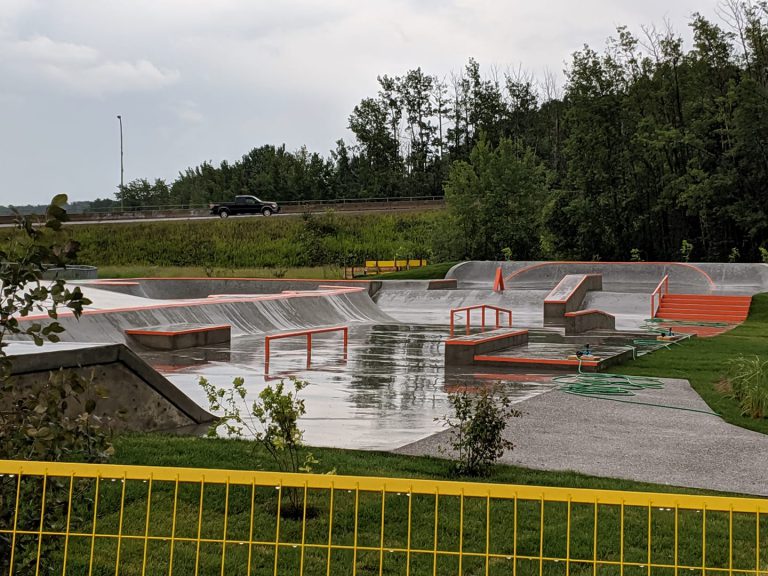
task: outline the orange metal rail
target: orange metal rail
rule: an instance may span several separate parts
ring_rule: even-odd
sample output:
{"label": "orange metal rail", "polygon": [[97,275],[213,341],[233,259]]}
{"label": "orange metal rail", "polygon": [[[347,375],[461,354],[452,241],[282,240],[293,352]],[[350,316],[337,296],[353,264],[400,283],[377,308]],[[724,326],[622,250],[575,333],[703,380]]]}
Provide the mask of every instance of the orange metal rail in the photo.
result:
{"label": "orange metal rail", "polygon": [[500,318],[500,314],[506,314],[508,318],[508,326],[512,327],[512,311],[508,309],[498,307],[491,305],[481,304],[483,305],[476,305],[451,309],[450,314],[450,335],[454,336],[455,318],[456,313],[466,312],[466,334],[470,334],[471,324],[471,312],[478,309],[481,310],[481,327],[484,332],[486,323],[486,309],[495,310],[495,328],[501,328]]}
{"label": "orange metal rail", "polygon": [[343,331],[343,348],[344,358],[346,361],[348,346],[348,327],[344,326],[311,329],[265,336],[265,373],[269,373],[270,355],[270,344],[272,340],[303,336],[306,336],[307,366],[309,368],[311,364],[312,340],[312,336],[315,334]]}
{"label": "orange metal rail", "polygon": [[657,311],[661,304],[662,299],[665,294],[669,294],[669,275],[665,275],[651,295],[651,310],[650,319],[654,318]]}

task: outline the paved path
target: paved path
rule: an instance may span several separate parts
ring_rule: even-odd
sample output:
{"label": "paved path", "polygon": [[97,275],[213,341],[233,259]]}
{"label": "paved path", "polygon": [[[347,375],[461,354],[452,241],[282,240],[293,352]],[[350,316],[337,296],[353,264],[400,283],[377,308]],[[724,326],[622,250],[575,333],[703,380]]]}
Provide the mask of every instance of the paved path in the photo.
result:
{"label": "paved path", "polygon": [[[503,456],[502,462],[534,469],[572,471],[593,475],[680,486],[768,496],[768,436],[730,425],[715,415],[570,395],[554,389],[516,405],[525,415],[510,421],[506,435],[517,447]],[[704,402],[685,380],[666,380],[664,389],[642,391],[630,400],[710,411]],[[439,455],[437,445],[447,446],[447,430],[398,449],[399,453],[419,455]]]}

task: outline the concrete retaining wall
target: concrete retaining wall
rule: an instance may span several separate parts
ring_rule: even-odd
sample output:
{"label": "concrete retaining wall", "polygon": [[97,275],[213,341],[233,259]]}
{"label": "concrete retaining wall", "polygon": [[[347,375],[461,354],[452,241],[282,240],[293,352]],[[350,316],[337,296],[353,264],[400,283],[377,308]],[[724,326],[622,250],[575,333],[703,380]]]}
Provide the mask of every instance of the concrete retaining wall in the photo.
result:
{"label": "concrete retaining wall", "polygon": [[401,291],[416,291],[421,290],[425,291],[436,290],[455,290],[457,287],[457,279],[433,279],[431,280],[387,280],[379,282],[380,286],[377,288],[376,295],[380,294],[384,292]]}
{"label": "concrete retaining wall", "polygon": [[43,386],[48,380],[50,371],[62,369],[75,372],[86,378],[93,378],[94,383],[106,393],[106,398],[97,399],[97,415],[111,418],[110,427],[117,431],[153,431],[204,428],[216,418],[204,410],[124,345],[112,345],[92,346],[75,349],[41,350],[34,353],[11,356],[13,382],[20,387]]}

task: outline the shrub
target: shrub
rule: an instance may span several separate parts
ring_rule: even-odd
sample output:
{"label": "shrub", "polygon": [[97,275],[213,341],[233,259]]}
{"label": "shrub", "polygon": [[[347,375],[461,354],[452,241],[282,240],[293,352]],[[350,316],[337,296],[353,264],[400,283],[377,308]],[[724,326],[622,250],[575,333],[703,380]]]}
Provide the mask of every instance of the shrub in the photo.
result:
{"label": "shrub", "polygon": [[731,395],[739,404],[742,415],[754,418],[761,418],[768,417],[768,362],[755,355],[751,357],[740,356],[731,361],[730,369],[727,379],[730,385]]}
{"label": "shrub", "polygon": [[450,445],[458,458],[452,465],[453,472],[459,475],[478,476],[488,475],[493,465],[503,454],[505,450],[513,450],[514,444],[502,436],[510,417],[521,417],[522,413],[512,408],[510,399],[496,387],[472,394],[465,391],[449,395],[449,402],[453,410],[453,415],[436,419],[450,428]]}
{"label": "shrub", "polygon": [[681,245],[680,252],[683,262],[689,262],[694,245],[687,240],[683,239]]}
{"label": "shrub", "polygon": [[[205,392],[212,412],[222,414],[209,430],[209,436],[217,436],[220,428],[224,428],[226,435],[232,437],[243,437],[246,433],[268,452],[279,470],[292,473],[311,472],[314,465],[319,463],[312,454],[304,450],[303,432],[298,425],[298,419],[306,413],[304,400],[299,397],[299,393],[310,384],[291,375],[288,379],[292,390],[287,389],[285,381],[281,379],[275,386],[268,385],[259,393],[258,398],[249,406],[246,400],[247,392],[243,378],[235,378],[231,388],[217,388],[202,376],[198,382]],[[288,500],[286,513],[291,517],[302,512],[302,494],[294,488],[283,494]]]}
{"label": "shrub", "polygon": [[[57,342],[63,328],[55,321],[59,307],[69,308],[77,317],[81,314],[84,306],[91,303],[82,294],[79,287],[69,290],[65,285],[65,281],[58,278],[48,282],[42,280],[43,274],[48,267],[65,265],[75,259],[80,244],[68,238],[62,230],[62,224],[66,219],[66,213],[62,207],[67,201],[66,195],[59,195],[54,198],[45,215],[45,222],[37,226],[29,216],[24,216],[16,212],[16,221],[8,236],[0,244],[0,285],[2,289],[0,296],[0,379],[8,375],[9,365],[4,350],[7,345],[6,339],[7,335],[22,334],[27,335],[39,346],[45,341]],[[37,312],[45,313],[54,321],[46,323],[20,323],[17,319]]]}
{"label": "shrub", "polygon": [[[70,460],[90,462],[105,461],[113,452],[102,421],[94,415],[99,392],[91,381],[71,371],[52,372],[47,382],[40,384],[17,384],[11,376],[11,363],[5,352],[8,335],[25,335],[41,346],[45,341],[56,342],[63,329],[56,320],[59,308],[68,308],[78,318],[88,301],[77,287],[70,291],[61,278],[43,282],[42,276],[47,267],[66,265],[75,255],[79,246],[61,230],[67,214],[62,207],[68,200],[64,194],[54,198],[46,213],[44,223],[37,224],[16,212],[15,226],[0,244],[0,352],[0,458],[48,461]],[[0,526],[14,526],[20,531],[39,530],[41,502],[45,496],[45,513],[49,523],[60,522],[70,514],[83,515],[91,504],[84,496],[86,487],[51,477],[43,495],[43,485],[25,480],[20,476],[0,479]],[[50,573],[51,553],[62,543],[44,538],[39,544],[33,540],[20,538],[14,542],[9,534],[0,534],[0,558],[8,558],[13,542],[15,559],[13,568],[18,574]],[[36,312],[47,313],[49,320],[45,323],[18,322],[20,318]],[[12,568],[3,562],[0,571]]]}

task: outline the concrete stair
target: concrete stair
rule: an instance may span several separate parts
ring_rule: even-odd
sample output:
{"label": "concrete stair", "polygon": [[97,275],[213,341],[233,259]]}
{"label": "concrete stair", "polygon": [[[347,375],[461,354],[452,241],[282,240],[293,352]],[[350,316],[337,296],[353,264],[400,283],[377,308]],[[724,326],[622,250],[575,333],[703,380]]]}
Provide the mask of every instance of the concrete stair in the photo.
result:
{"label": "concrete stair", "polygon": [[655,317],[671,320],[682,320],[720,322],[735,324],[743,322],[748,316],[751,300],[751,296],[732,296],[688,294],[666,294],[662,298],[660,306],[656,313]]}

